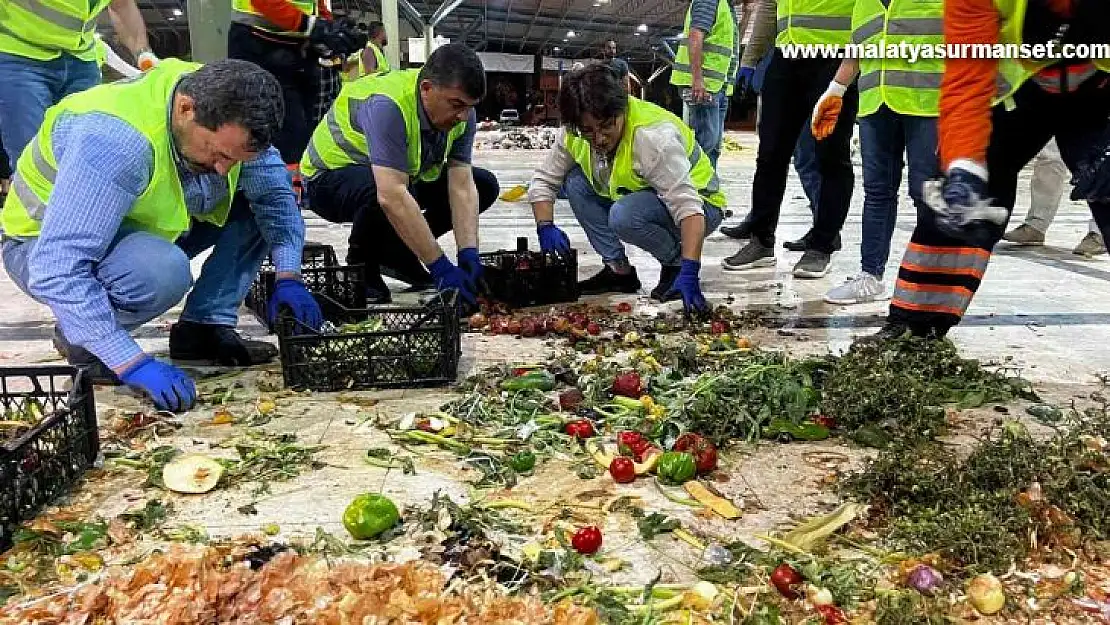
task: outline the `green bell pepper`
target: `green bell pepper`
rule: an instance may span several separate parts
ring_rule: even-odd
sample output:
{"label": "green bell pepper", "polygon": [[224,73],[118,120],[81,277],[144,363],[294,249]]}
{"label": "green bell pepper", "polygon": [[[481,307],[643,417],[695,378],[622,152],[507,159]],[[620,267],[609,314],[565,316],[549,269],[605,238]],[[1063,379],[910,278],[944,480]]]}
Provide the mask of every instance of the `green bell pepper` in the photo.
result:
{"label": "green bell pepper", "polygon": [[508,464],[516,473],[526,473],[533,470],[536,460],[534,453],[526,450],[518,453],[509,458]]}
{"label": "green bell pepper", "polygon": [[534,389],[544,391],[550,391],[554,389],[556,385],[555,377],[546,371],[535,371],[519,376],[507,378],[500,383],[500,389],[508,391],[513,391],[530,390]]}
{"label": "green bell pepper", "polygon": [[792,440],[815,441],[828,439],[830,435],[829,429],[822,425],[811,422],[796,424],[788,418],[773,418],[763,430],[763,437],[788,441]]}
{"label": "green bell pepper", "polygon": [[400,516],[398,509],[391,500],[379,494],[363,494],[356,497],[347,507],[343,515],[343,525],[353,538],[360,540],[366,540],[374,538],[391,528],[399,522]]}
{"label": "green bell pepper", "polygon": [[696,463],[691,453],[670,451],[663,454],[657,465],[657,474],[665,483],[674,484],[682,484],[693,478],[696,473]]}

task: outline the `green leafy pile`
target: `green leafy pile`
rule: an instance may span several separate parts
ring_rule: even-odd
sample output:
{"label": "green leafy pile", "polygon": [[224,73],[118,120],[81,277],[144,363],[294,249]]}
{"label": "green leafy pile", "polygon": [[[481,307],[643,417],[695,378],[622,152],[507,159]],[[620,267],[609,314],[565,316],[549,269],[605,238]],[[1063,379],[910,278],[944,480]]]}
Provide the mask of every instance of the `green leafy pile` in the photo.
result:
{"label": "green leafy pile", "polygon": [[1028,382],[1006,372],[987,369],[977,361],[960,357],[952,342],[907,337],[893,340],[857,343],[841,357],[827,359],[819,377],[822,394],[821,408],[842,428],[853,431],[863,426],[893,420],[895,428],[914,437],[927,438],[938,433],[944,423],[944,407],[950,405],[963,409],[978,407],[990,402],[1004,402],[1016,397],[1036,399]]}
{"label": "green leafy pile", "polygon": [[916,554],[939,553],[951,567],[969,573],[1006,570],[1014,559],[1021,560],[1032,551],[1034,534],[1039,543],[1075,547],[1084,539],[1104,540],[1110,537],[1110,460],[1104,441],[1110,434],[1110,411],[1104,406],[1081,413],[1074,411],[1060,423],[1052,436],[1042,440],[1034,439],[1019,422],[1012,421],[986,431],[971,454],[961,459],[952,449],[938,442],[902,440],[882,451],[858,472],[845,477],[841,484],[844,494],[873,505],[876,521],[893,547]]}

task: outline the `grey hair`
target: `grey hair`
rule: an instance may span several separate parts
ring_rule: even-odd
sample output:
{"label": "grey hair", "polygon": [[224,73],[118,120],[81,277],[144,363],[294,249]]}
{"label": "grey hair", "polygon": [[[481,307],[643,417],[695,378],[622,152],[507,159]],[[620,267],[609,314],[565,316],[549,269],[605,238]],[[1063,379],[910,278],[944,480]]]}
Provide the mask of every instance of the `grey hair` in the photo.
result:
{"label": "grey hair", "polygon": [[280,84],[272,74],[254,63],[236,59],[225,59],[205,65],[183,77],[178,86],[179,93],[190,96],[194,102],[197,123],[210,130],[214,131],[227,124],[242,126],[249,134],[251,152],[259,152],[270,146],[274,136],[282,126],[284,115],[284,102]]}

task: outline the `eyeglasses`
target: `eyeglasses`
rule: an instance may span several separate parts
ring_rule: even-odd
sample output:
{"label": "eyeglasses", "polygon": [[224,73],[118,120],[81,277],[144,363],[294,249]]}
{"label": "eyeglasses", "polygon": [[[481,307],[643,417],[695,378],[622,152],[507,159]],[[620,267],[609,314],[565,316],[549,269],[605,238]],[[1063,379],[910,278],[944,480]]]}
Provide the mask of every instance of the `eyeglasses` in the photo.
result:
{"label": "eyeglasses", "polygon": [[598,135],[607,135],[612,133],[616,129],[617,121],[616,117],[600,123],[596,128],[591,129],[580,127],[576,127],[571,131],[578,137],[592,140],[596,139]]}

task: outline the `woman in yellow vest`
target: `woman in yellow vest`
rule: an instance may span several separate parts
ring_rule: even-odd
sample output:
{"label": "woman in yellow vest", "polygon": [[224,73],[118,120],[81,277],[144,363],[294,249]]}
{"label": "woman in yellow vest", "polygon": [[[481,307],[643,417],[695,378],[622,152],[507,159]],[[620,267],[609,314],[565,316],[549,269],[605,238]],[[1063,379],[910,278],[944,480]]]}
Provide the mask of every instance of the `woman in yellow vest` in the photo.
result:
{"label": "woman in yellow vest", "polygon": [[943,0],[857,0],[852,19],[852,43],[875,52],[911,45],[924,57],[911,60],[909,56],[868,54],[862,59],[844,59],[837,75],[815,107],[811,122],[812,135],[819,141],[825,140],[836,126],[843,103],[842,96],[858,74],[859,105],[858,110],[864,193],[862,223],[861,271],[826,293],[825,300],[831,304],[849,305],[889,299],[890,295],[883,280],[898,211],[898,197],[904,161],[908,163],[908,191],[919,213],[927,216],[929,210],[923,198],[923,183],[938,174],[936,123],[940,85],[944,70],[944,60],[936,56],[937,46],[943,44]]}
{"label": "woman in yellow vest", "polygon": [[546,158],[535,173],[528,190],[542,250],[559,253],[570,251],[569,236],[554,224],[554,204],[561,186],[590,243],[605,264],[599,273],[579,283],[583,294],[636,293],[642,287],[636,271],[627,257],[625,242],[649,252],[661,265],[659,282],[650,295],[660,303],[681,299],[688,312],[708,310],[699,279],[703,239],[720,224],[726,201],[715,169],[690,128],[668,110],[628,95],[616,72],[607,65],[595,64],[571,72],[564,77],[559,94],[559,108],[563,126]]}
{"label": "woman in yellow vest", "polygon": [[[48,109],[42,127],[19,159],[11,193],[0,213],[4,267],[15,284],[32,298],[49,307],[57,320],[54,341],[59,352],[96,384],[125,384],[150,395],[159,410],[188,411],[196,397],[194,383],[181,369],[151,358],[129,334],[185,299],[184,308],[169,334],[170,357],[243,366],[270,361],[278,351],[269,343],[245,340],[235,332],[238,310],[264,258],[271,254],[277,272],[270,314],[286,306],[308,326],[320,326],[320,310],[299,279],[305,227],[279,155],[269,144],[281,120],[281,89],[272,75],[251,63],[229,59],[203,66],[168,58],[141,77],[92,87]],[[194,284],[189,260],[212,249]]]}
{"label": "woman in yellow vest", "polygon": [[66,96],[100,84],[101,78],[97,57],[95,30],[98,18],[106,10],[120,39],[138,60],[140,69],[146,69],[158,62],[148,45],[145,23],[134,0],[3,0],[0,4],[0,117],[3,121],[3,142],[12,161],[16,161],[42,123],[45,110]]}

